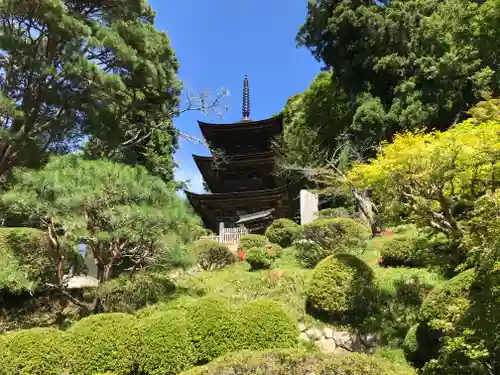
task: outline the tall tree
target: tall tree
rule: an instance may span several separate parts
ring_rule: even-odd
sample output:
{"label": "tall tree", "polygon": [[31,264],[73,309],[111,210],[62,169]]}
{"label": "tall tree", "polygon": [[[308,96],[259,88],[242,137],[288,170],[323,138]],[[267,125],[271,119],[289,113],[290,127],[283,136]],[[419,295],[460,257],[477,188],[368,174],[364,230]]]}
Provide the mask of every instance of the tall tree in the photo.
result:
{"label": "tall tree", "polygon": [[[381,134],[385,139],[401,129],[413,129],[423,126],[435,127],[442,130],[464,117],[467,110],[483,98],[486,93],[497,94],[499,89],[498,70],[498,53],[496,48],[490,48],[498,43],[499,34],[491,31],[499,21],[498,0],[477,1],[473,0],[396,0],[386,1],[364,0],[343,1],[333,0],[317,0],[309,3],[307,18],[297,37],[298,43],[310,49],[314,56],[334,71],[334,83],[348,95],[352,106],[351,128],[360,130],[359,120],[369,128],[384,124]],[[377,120],[372,125],[370,119]]]}
{"label": "tall tree", "polygon": [[0,178],[14,165],[34,165],[46,160],[43,156],[49,153],[62,153],[73,149],[81,142],[84,135],[90,136],[93,154],[145,165],[149,169],[167,180],[171,178],[173,166],[172,153],[176,146],[177,135],[170,118],[180,112],[179,103],[180,84],[176,75],[178,64],[167,35],[154,27],[154,12],[145,0],[0,0],[0,111]]}

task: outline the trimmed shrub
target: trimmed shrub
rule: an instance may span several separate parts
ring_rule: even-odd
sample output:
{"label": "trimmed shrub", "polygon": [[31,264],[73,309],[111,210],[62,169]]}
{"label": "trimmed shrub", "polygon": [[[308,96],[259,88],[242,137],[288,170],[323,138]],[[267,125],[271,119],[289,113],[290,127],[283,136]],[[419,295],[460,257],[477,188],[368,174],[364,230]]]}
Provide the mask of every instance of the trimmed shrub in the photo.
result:
{"label": "trimmed shrub", "polygon": [[297,347],[299,334],[297,322],[285,309],[280,303],[270,300],[257,300],[246,303],[238,313],[241,330],[238,340],[239,345],[239,349],[244,349],[259,350],[271,348],[290,348]]}
{"label": "trimmed shrub", "polygon": [[149,375],[174,375],[191,367],[196,363],[196,354],[195,347],[191,339],[191,334],[190,325],[187,319],[181,314],[172,311],[170,312],[159,312],[139,321],[138,326],[139,335],[138,350],[136,353],[140,372]]}
{"label": "trimmed shrub", "polygon": [[65,372],[66,355],[65,351],[68,344],[64,332],[53,328],[33,328],[33,329],[18,331],[4,335],[3,341],[0,345],[2,355],[0,361],[1,366],[0,374],[10,375],[15,374],[38,375],[59,375]]}
{"label": "trimmed shrub", "polygon": [[317,219],[309,223],[302,226],[299,234],[298,239],[295,243],[297,250],[297,257],[305,267],[313,267],[320,261],[326,257],[333,254],[343,252],[351,252],[361,249],[365,240],[369,238],[369,230],[364,225],[357,221],[352,219],[338,218],[328,218],[326,219]]}
{"label": "trimmed shrub", "polygon": [[286,218],[282,218],[274,221],[266,230],[265,235],[270,242],[279,245],[283,247],[287,247],[291,245],[295,239],[299,231],[300,227],[298,224],[291,220]]}
{"label": "trimmed shrub", "polygon": [[252,248],[257,247],[263,247],[267,245],[268,241],[266,237],[262,235],[253,234],[249,234],[244,236],[240,239],[240,241],[238,247],[238,251],[242,251],[245,252]]}
{"label": "trimmed shrub", "polygon": [[69,348],[69,372],[81,375],[92,375],[96,373],[112,372],[118,375],[127,375],[137,367],[137,347],[138,339],[136,318],[132,315],[120,313],[110,313],[90,316],[77,322],[67,331],[71,344]]}
{"label": "trimmed shrub", "polygon": [[205,366],[193,368],[180,375],[239,375],[262,374],[284,374],[307,375],[312,374],[345,375],[416,375],[416,371],[406,364],[392,362],[385,359],[367,355],[353,354],[343,357],[333,357],[317,353],[313,353],[301,350],[267,350],[269,351],[255,352],[245,351],[234,353],[216,360]]}
{"label": "trimmed shrub", "polygon": [[93,297],[99,299],[105,312],[126,312],[131,313],[149,304],[153,304],[159,301],[162,297],[171,296],[176,290],[175,284],[167,276],[153,273],[142,272],[131,277],[128,275],[124,275],[101,284],[96,289],[92,291]]}
{"label": "trimmed shrub", "polygon": [[420,309],[420,320],[428,324],[430,328],[435,331],[442,332],[452,331],[454,326],[463,315],[464,312],[469,308],[470,304],[469,296],[475,276],[475,269],[470,269],[463,272],[451,279],[444,282],[431,291],[424,300]]}
{"label": "trimmed shrub", "polygon": [[373,272],[369,266],[362,260],[353,255],[340,253],[328,257],[321,261],[315,268],[307,289],[307,306],[311,313],[325,320],[338,322],[349,321],[355,319],[361,319],[369,310],[374,300],[375,294],[374,277]]}
{"label": "trimmed shrub", "polygon": [[217,242],[212,240],[199,240],[194,243],[194,245],[198,260],[198,264],[205,270],[214,270],[222,268],[226,266],[235,262],[236,258],[235,256],[226,245]]}
{"label": "trimmed shrub", "polygon": [[337,207],[333,208],[329,208],[318,211],[318,215],[317,213],[318,218],[353,218],[356,214],[354,209],[350,207]]}
{"label": "trimmed shrub", "polygon": [[196,364],[204,364],[209,362],[215,358],[232,351],[239,349],[237,343],[240,335],[239,328],[239,323],[237,319],[237,310],[231,307],[226,299],[210,297],[204,297],[204,298],[187,301],[181,303],[192,326],[192,337],[196,349],[197,357]]}
{"label": "trimmed shrub", "polygon": [[245,260],[251,265],[252,270],[265,269],[271,268],[274,261],[279,258],[282,252],[282,247],[276,244],[272,244],[265,247],[257,247],[249,249],[245,256]]}
{"label": "trimmed shrub", "polygon": [[430,334],[427,327],[423,322],[412,326],[408,331],[403,344],[403,349],[407,360],[412,363],[415,367],[420,368],[433,357],[434,357],[438,350],[439,341],[437,337]]}
{"label": "trimmed shrub", "polygon": [[27,280],[38,282],[38,281],[57,282],[57,266],[54,260],[49,241],[44,232],[40,230],[31,228],[0,228],[0,251],[4,256],[16,261],[18,265],[19,272],[25,276]]}

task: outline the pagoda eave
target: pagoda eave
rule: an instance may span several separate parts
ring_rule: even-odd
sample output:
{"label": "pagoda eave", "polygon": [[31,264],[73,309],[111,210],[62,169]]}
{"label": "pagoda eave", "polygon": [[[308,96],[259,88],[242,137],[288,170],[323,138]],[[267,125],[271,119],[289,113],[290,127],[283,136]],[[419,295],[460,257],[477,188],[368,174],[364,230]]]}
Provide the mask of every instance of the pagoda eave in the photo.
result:
{"label": "pagoda eave", "polygon": [[277,116],[263,120],[254,121],[252,120],[248,120],[235,123],[223,124],[215,124],[198,121],[198,124],[202,133],[208,142],[215,134],[231,133],[232,134],[243,134],[246,132],[258,130],[262,131],[266,131],[277,135],[281,133],[283,129],[283,114],[276,115]]}
{"label": "pagoda eave", "polygon": [[268,199],[287,192],[288,185],[284,185],[274,189],[258,190],[237,192],[223,193],[203,194],[199,194],[187,191],[185,193],[189,200],[194,200],[210,202],[221,202],[232,201],[234,200],[239,201],[249,199]]}

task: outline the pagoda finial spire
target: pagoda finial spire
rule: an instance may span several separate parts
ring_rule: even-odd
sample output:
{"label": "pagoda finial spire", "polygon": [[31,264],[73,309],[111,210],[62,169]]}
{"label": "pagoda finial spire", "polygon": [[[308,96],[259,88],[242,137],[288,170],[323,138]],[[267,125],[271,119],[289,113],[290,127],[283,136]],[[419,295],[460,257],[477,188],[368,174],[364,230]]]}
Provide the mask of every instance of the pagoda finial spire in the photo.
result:
{"label": "pagoda finial spire", "polygon": [[244,79],[243,96],[243,103],[242,110],[243,120],[250,120],[250,105],[249,88],[248,77],[246,74]]}

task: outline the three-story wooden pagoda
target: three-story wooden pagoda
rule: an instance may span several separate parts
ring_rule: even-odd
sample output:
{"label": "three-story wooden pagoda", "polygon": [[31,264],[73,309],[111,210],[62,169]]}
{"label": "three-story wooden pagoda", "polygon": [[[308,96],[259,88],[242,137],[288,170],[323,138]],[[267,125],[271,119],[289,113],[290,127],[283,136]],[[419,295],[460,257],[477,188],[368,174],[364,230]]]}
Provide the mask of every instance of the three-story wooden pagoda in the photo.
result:
{"label": "three-story wooden pagoda", "polygon": [[281,115],[259,121],[250,121],[250,108],[248,79],[245,75],[243,95],[243,118],[240,122],[228,124],[211,124],[198,121],[202,133],[214,156],[204,156],[192,155],[211,193],[197,194],[187,191],[186,195],[193,207],[207,227],[218,234],[221,222],[225,227],[243,225],[252,233],[262,233],[274,219],[283,217],[294,218],[297,203],[290,185],[279,176],[274,152],[272,148],[272,140],[283,132],[283,119]]}

